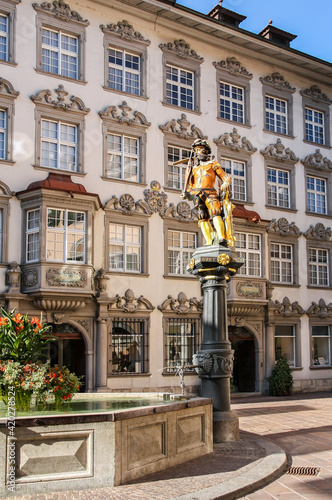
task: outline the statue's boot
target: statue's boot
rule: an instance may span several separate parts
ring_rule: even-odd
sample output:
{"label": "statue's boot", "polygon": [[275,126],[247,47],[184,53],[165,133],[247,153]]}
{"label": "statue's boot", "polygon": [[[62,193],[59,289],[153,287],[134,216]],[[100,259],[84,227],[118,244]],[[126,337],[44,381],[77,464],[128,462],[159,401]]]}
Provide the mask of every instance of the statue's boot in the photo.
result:
{"label": "statue's boot", "polygon": [[212,245],[212,235],[213,229],[209,221],[207,220],[203,220],[199,221],[199,226],[202,232],[204,238],[206,242],[205,245]]}
{"label": "statue's boot", "polygon": [[213,217],[213,223],[216,230],[219,241],[219,243],[223,246],[227,247],[226,233],[225,229],[225,225],[223,220],[221,216],[218,215]]}

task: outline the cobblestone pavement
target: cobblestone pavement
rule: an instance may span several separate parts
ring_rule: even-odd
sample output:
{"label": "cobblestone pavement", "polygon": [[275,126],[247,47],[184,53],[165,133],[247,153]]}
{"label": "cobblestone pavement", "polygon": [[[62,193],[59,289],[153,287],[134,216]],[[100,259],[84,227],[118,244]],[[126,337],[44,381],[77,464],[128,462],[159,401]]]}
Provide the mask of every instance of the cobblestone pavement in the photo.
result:
{"label": "cobblestone pavement", "polygon": [[[212,454],[146,477],[130,484],[111,488],[31,495],[10,498],[24,500],[81,500],[85,499],[136,500],[164,500],[169,499],[190,500],[233,499],[252,500],[268,500],[272,499],[291,500],[301,499],[312,500],[331,500],[332,496],[332,393],[316,393],[283,398],[259,397],[233,398],[232,407],[240,417],[241,442],[216,445]],[[285,474],[280,477],[280,467],[269,467],[268,458],[276,463],[279,448],[288,452],[291,457],[291,466],[305,474],[299,475]],[[253,489],[263,484],[263,488],[252,493]],[[240,493],[234,493],[240,487],[245,487]],[[308,475],[307,472],[316,472],[318,475]],[[266,479],[270,468],[270,479]],[[243,478],[250,478],[247,482]]]}

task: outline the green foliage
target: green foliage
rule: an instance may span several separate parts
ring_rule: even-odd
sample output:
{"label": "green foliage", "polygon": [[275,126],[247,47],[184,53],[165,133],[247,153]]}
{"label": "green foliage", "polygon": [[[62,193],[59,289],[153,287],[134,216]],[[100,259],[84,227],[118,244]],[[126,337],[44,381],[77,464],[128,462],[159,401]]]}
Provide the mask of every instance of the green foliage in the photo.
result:
{"label": "green foliage", "polygon": [[289,365],[286,359],[280,358],[277,362],[272,372],[271,376],[267,378],[269,385],[269,395],[274,396],[287,396],[292,394],[293,386],[293,378],[291,370]]}

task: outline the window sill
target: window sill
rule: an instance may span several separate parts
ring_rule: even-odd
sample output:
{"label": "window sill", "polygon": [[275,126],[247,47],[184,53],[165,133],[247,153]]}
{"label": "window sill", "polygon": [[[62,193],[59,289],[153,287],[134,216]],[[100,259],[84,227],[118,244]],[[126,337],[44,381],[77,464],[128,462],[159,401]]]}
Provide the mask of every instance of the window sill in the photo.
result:
{"label": "window sill", "polygon": [[303,369],[303,367],[291,367],[289,368],[293,371],[302,371]]}
{"label": "window sill", "polygon": [[312,370],[325,370],[330,369],[330,370],[332,369],[332,365],[316,365],[314,366],[310,366],[309,369]]}
{"label": "window sill", "polygon": [[138,185],[146,187],[147,185],[146,183],[139,181],[130,181],[122,179],[113,178],[102,176],[102,180],[109,182],[121,183],[126,184],[134,185]]}
{"label": "window sill", "polygon": [[310,289],[314,289],[327,290],[331,290],[331,286],[327,285],[307,285],[307,288]]}
{"label": "window sill", "polygon": [[332,149],[330,145],[326,144],[322,144],[311,141],[309,141],[305,139],[303,141],[305,144],[314,145],[317,147],[321,148]]}
{"label": "window sill", "polygon": [[180,110],[183,112],[187,113],[192,113],[200,116],[203,113],[199,110],[195,110],[179,106],[170,104],[163,101],[162,100],[162,105],[179,111]]}
{"label": "window sill", "polygon": [[55,173],[59,173],[70,176],[74,176],[73,175],[82,177],[86,176],[86,173],[82,172],[76,172],[72,171],[64,170],[53,168],[47,167],[43,167],[39,165],[33,165],[35,164],[31,165],[37,170],[41,170],[43,171]]}
{"label": "window sill", "polygon": [[0,63],[3,64],[10,66],[15,67],[19,64],[17,63],[12,61],[0,60]]}
{"label": "window sill", "polygon": [[48,76],[59,79],[71,82],[77,83],[82,85],[86,85],[88,83],[87,81],[73,78],[64,76],[59,74],[54,73],[45,71],[37,68],[35,68],[36,73],[43,75]]}
{"label": "window sill", "polygon": [[149,97],[142,95],[135,94],[110,88],[111,87],[103,86],[102,87],[105,91],[113,93],[124,96],[128,96],[132,98],[135,98],[140,99],[146,101],[150,98]]}
{"label": "window sill", "polygon": [[295,136],[287,134],[277,132],[273,131],[263,128],[263,132],[281,137],[287,138],[290,139],[295,139]]}
{"label": "window sill", "polygon": [[107,273],[111,275],[124,276],[139,277],[148,278],[150,275],[147,273],[140,273],[121,271],[113,270],[115,271],[110,270],[106,270],[106,274]]}
{"label": "window sill", "polygon": [[302,286],[298,284],[293,284],[285,283],[275,282],[271,281],[271,284],[275,287],[282,287],[295,288],[299,288]]}
{"label": "window sill", "polygon": [[196,276],[184,275],[165,275],[164,273],[163,277],[166,279],[173,279],[177,280],[182,279],[189,280],[193,280],[197,277]]}
{"label": "window sill", "polygon": [[108,374],[107,378],[116,378],[133,376],[138,377],[149,377],[152,375],[149,373],[142,373],[126,372],[122,372],[120,373]]}
{"label": "window sill", "polygon": [[16,161],[4,159],[0,159],[0,163],[1,165],[5,165],[8,164],[10,166],[14,165],[16,162]]}
{"label": "window sill", "polygon": [[311,216],[318,217],[323,218],[321,217],[330,219],[331,218],[331,214],[324,214],[313,212],[306,211],[305,214],[309,216]]}
{"label": "window sill", "polygon": [[239,126],[249,129],[253,128],[251,127],[253,126],[249,123],[243,123],[236,121],[232,120],[228,119],[230,120],[217,116],[217,120],[224,123],[228,123],[233,125],[237,127],[237,126],[241,127]]}
{"label": "window sill", "polygon": [[299,210],[290,208],[275,206],[266,204],[265,207],[268,209],[288,212],[291,213],[297,213],[298,211]]}
{"label": "window sill", "polygon": [[[162,372],[162,376],[169,377],[179,376],[180,375],[176,372]],[[191,375],[198,376],[197,372],[193,371],[184,371],[184,373],[186,376]]]}

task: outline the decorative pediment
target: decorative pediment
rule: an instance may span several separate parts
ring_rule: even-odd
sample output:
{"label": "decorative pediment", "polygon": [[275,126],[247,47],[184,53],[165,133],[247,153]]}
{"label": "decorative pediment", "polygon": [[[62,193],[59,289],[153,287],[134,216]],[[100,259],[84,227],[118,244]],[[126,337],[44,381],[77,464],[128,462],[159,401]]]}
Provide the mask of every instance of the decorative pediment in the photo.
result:
{"label": "decorative pediment", "polygon": [[142,295],[137,298],[135,298],[134,292],[129,288],[122,297],[118,294],[114,297],[110,299],[108,306],[108,310],[120,310],[129,313],[133,313],[145,311],[153,311],[155,308],[150,301],[143,297]]}
{"label": "decorative pediment", "polygon": [[100,29],[105,33],[115,35],[125,40],[132,42],[140,42],[148,45],[151,43],[150,40],[144,39],[143,35],[139,32],[134,30],[134,28],[128,21],[124,20],[117,23],[118,24],[113,24],[113,23],[105,25],[100,25]]}
{"label": "decorative pediment", "polygon": [[243,76],[249,79],[251,79],[253,75],[247,71],[247,69],[243,66],[241,66],[241,63],[234,57],[230,57],[225,60],[222,60],[218,62],[213,62],[213,66],[214,65],[216,69],[225,71],[226,72],[234,76]]}
{"label": "decorative pediment", "polygon": [[312,167],[318,170],[332,170],[332,161],[325,157],[320,153],[320,149],[316,149],[315,153],[307,155],[301,162],[306,166],[308,167]]}
{"label": "decorative pediment", "polygon": [[128,106],[126,101],[123,101],[121,105],[115,106],[110,106],[104,111],[99,113],[100,117],[104,120],[104,119],[114,121],[122,124],[123,123],[129,125],[137,125],[142,126],[146,128],[152,124],[148,122],[144,114],[140,112],[136,111],[132,112],[132,108]]}
{"label": "decorative pediment", "polygon": [[314,239],[328,241],[332,241],[332,233],[331,228],[325,228],[325,227],[322,223],[318,223],[314,226],[310,225],[309,229],[305,232],[304,231],[304,236],[308,239]]}
{"label": "decorative pediment", "polygon": [[308,97],[315,101],[328,103],[328,104],[332,103],[332,101],[327,95],[322,92],[320,88],[316,85],[312,85],[310,88],[303,90],[300,91],[300,94],[305,97]]}
{"label": "decorative pediment", "polygon": [[302,233],[299,229],[295,224],[293,221],[290,225],[286,218],[281,218],[277,220],[276,219],[272,219],[266,230],[267,232],[272,233],[276,233],[287,236],[300,236]]}
{"label": "decorative pediment", "polygon": [[164,43],[158,45],[161,50],[170,52],[174,54],[181,59],[193,59],[200,62],[204,61],[203,57],[199,56],[195,50],[191,49],[189,44],[185,42],[186,41],[182,39],[174,40],[174,42]]}
{"label": "decorative pediment", "polygon": [[263,84],[271,86],[276,89],[285,90],[289,91],[293,93],[296,89],[293,87],[291,87],[290,83],[285,80],[283,76],[279,73],[277,72],[272,73],[272,74],[265,77],[261,77],[260,80]]}
{"label": "decorative pediment", "polygon": [[148,204],[142,200],[138,200],[136,203],[134,199],[130,194],[124,194],[119,199],[114,195],[106,204],[104,208],[106,210],[115,210],[125,215],[130,215],[139,214],[150,215],[153,213],[150,209]]}
{"label": "decorative pediment", "polygon": [[186,314],[194,312],[201,312],[203,309],[203,300],[200,301],[195,297],[188,299],[184,292],[180,292],[177,298],[173,298],[170,294],[167,298],[162,304],[158,306],[158,309],[163,312],[175,312],[178,314]]}
{"label": "decorative pediment", "polygon": [[17,90],[16,92],[12,84],[7,80],[3,78],[0,78],[0,93],[1,97],[10,97],[11,99],[15,99],[18,97],[19,93]]}
{"label": "decorative pediment", "polygon": [[213,141],[217,146],[224,147],[228,148],[233,151],[244,152],[252,154],[258,149],[253,147],[252,143],[245,137],[241,137],[238,133],[236,128],[234,127],[232,132],[229,133],[227,132],[221,135],[218,139],[214,139]]}
{"label": "decorative pediment", "polygon": [[275,307],[274,311],[275,315],[281,315],[285,317],[289,316],[302,315],[305,313],[304,309],[299,305],[297,301],[291,303],[288,297],[284,297],[283,301],[280,303],[277,299],[275,302]]}
{"label": "decorative pediment", "polygon": [[152,181],[150,184],[150,189],[145,189],[144,194],[145,200],[148,205],[151,212],[154,213],[158,212],[160,213],[164,211],[166,207],[167,203],[167,197],[166,193],[162,192],[160,183],[156,181]]}
{"label": "decorative pediment", "polygon": [[193,141],[198,138],[203,139],[207,139],[207,136],[204,136],[201,130],[193,124],[192,126],[187,119],[186,114],[181,114],[181,119],[173,119],[169,121],[164,125],[160,125],[159,128],[165,133],[169,133],[173,134],[182,139]]}
{"label": "decorative pediment", "polygon": [[40,4],[36,3],[31,4],[36,11],[46,12],[61,20],[66,21],[73,21],[78,22],[87,26],[90,22],[88,20],[84,20],[81,15],[77,11],[71,10],[70,6],[61,0],[56,0],[51,3],[49,2],[44,2]]}
{"label": "decorative pediment", "polygon": [[321,298],[318,303],[312,302],[312,303],[307,312],[307,314],[313,316],[317,316],[321,318],[325,318],[331,316],[332,316],[332,303],[331,303],[327,305],[324,300],[324,299]]}
{"label": "decorative pediment", "polygon": [[[54,93],[48,89],[40,91],[39,93],[30,97],[32,101],[36,104],[41,104],[46,105],[53,108],[58,109],[65,111],[78,111],[86,114],[91,110],[86,107],[83,101],[79,98],[74,96],[68,97],[68,92],[64,90],[64,86],[60,84],[57,89],[55,89]],[[56,94],[56,97],[53,95]]]}
{"label": "decorative pediment", "polygon": [[182,201],[175,206],[173,202],[162,212],[159,213],[162,218],[172,218],[178,220],[182,222],[197,222],[197,213],[196,209],[191,207],[186,201]]}
{"label": "decorative pediment", "polygon": [[271,144],[264,149],[260,151],[263,156],[267,158],[272,158],[278,161],[293,163],[294,164],[299,161],[294,152],[287,148],[283,145],[280,138],[278,138],[276,144]]}

